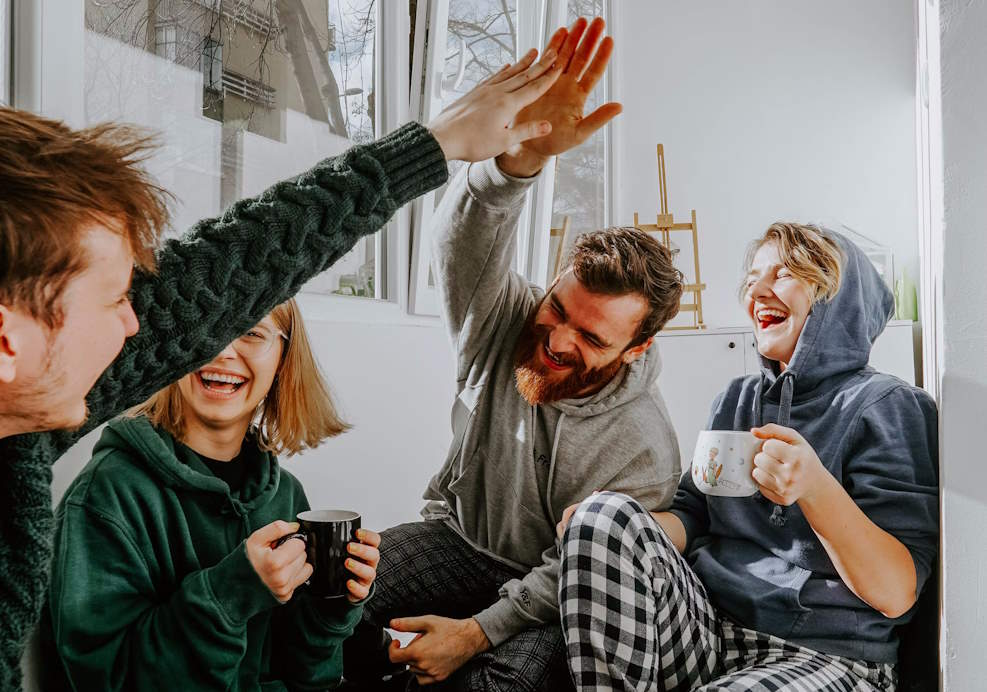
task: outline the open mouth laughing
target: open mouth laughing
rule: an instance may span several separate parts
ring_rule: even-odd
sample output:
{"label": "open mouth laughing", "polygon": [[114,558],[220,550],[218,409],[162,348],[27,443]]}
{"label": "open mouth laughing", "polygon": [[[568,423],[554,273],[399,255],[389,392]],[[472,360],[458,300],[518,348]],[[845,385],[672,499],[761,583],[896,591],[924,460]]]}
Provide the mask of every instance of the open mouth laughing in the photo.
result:
{"label": "open mouth laughing", "polygon": [[236,394],[248,380],[246,377],[232,373],[203,368],[195,373],[195,378],[206,392],[214,398],[228,398]]}
{"label": "open mouth laughing", "polygon": [[755,309],[755,316],[760,330],[767,331],[786,322],[790,314],[780,309],[774,308],[763,307]]}
{"label": "open mouth laughing", "polygon": [[542,343],[542,359],[547,367],[555,371],[562,371],[570,369],[574,365],[561,354],[557,354],[549,347],[547,343]]}

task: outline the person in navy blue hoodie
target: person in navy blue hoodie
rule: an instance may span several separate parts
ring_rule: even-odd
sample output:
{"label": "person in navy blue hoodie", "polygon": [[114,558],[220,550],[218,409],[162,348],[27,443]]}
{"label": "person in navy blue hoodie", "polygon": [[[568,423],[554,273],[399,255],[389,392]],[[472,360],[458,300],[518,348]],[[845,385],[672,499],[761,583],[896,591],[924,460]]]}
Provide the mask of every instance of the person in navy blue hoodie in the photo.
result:
{"label": "person in navy blue hoodie", "polygon": [[937,408],[924,391],[868,366],[871,347],[893,313],[894,298],[862,250],[835,232],[793,223],[776,223],[750,247],[741,299],[755,328],[762,372],[733,380],[713,403],[708,429],[750,431],[763,441],[752,475],[760,491],[751,497],[715,497],[702,494],[685,472],[670,511],[651,514],[626,495],[601,492],[568,509],[559,525],[561,544],[560,604],[570,666],[576,685],[583,690],[894,690],[896,683],[897,627],[910,619],[919,595],[934,566],[938,542]]}

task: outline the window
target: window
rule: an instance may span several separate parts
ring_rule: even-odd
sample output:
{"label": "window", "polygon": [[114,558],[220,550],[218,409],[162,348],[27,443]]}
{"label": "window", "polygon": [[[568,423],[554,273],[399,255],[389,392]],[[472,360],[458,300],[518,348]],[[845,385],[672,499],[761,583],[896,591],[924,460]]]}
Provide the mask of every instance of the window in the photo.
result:
{"label": "window", "polygon": [[160,57],[173,62],[177,62],[178,52],[177,36],[178,28],[174,25],[161,25],[156,27],[155,32],[155,53]]}
{"label": "window", "polygon": [[370,141],[374,138],[375,102],[374,60],[376,27],[375,0],[333,0],[329,5],[326,47],[326,52],[333,79],[327,84],[330,90],[328,99],[331,106],[334,131],[356,142]]}
{"label": "window", "polygon": [[[416,33],[412,96],[412,114],[425,122],[506,63],[515,61],[518,54],[531,47],[542,48],[556,27],[574,21],[577,16],[608,16],[610,7],[608,0],[545,0],[533,4],[510,0],[419,0],[416,23],[425,29]],[[605,226],[609,219],[610,183],[609,126],[576,149],[550,163],[534,185],[521,218],[515,267],[533,281],[545,284],[553,258],[548,229],[568,217],[575,233]],[[416,202],[412,225],[413,245],[411,307],[414,312],[437,315],[438,307],[434,281],[430,268],[429,223],[442,194],[441,190]],[[606,81],[601,79],[587,105],[588,113],[608,98]],[[452,164],[452,174],[458,165]]]}
{"label": "window", "polygon": [[[149,166],[161,184],[175,194],[178,201],[173,217],[176,230],[183,230],[199,219],[216,215],[236,200],[262,192],[269,185],[302,172],[325,157],[344,151],[353,142],[372,140],[377,134],[374,107],[377,16],[380,4],[373,0],[163,0],[149,4],[124,0],[104,0],[98,3],[75,0],[84,10],[84,113],[78,124],[115,120],[137,123],[159,133],[162,147]],[[378,238],[373,235],[305,287],[307,291],[346,296],[385,297],[377,279],[381,256]],[[54,32],[45,27],[43,35],[52,47],[61,44]]]}
{"label": "window", "polygon": [[7,105],[11,104],[11,63],[10,59],[11,47],[11,32],[12,6],[9,0],[0,0],[0,104]]}
{"label": "window", "polygon": [[[557,259],[567,251],[576,237],[585,232],[604,228],[609,225],[608,154],[608,126],[598,131],[583,144],[557,157],[551,219],[551,227],[558,229],[568,226],[566,247],[557,247],[563,238],[562,234],[551,236],[546,271],[546,282],[552,281]],[[567,23],[571,24],[579,16],[589,17],[602,16],[609,21],[604,0],[568,0]],[[590,113],[609,100],[608,77],[604,76],[592,91],[586,103],[585,113]]]}
{"label": "window", "polygon": [[[516,60],[518,39],[517,24],[518,16],[516,0],[419,0],[417,8],[412,100],[412,113],[426,122],[504,65]],[[414,217],[414,247],[412,267],[411,307],[414,312],[437,315],[438,309],[434,278],[431,273],[428,228],[430,219],[444,192],[444,187],[416,202]],[[455,162],[450,165],[450,175],[454,175],[462,164]]]}
{"label": "window", "polygon": [[203,39],[202,48],[200,59],[200,64],[203,80],[203,88],[218,92],[222,88],[223,73],[222,50],[222,44],[208,37]]}

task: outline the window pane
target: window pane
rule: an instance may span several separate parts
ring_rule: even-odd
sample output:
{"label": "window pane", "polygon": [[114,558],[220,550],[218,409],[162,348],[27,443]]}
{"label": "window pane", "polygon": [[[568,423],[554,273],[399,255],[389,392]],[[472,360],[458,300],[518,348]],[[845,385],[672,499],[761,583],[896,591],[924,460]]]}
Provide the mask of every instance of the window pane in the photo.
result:
{"label": "window pane", "polygon": [[[503,66],[516,60],[516,37],[517,5],[516,0],[449,0],[448,22],[442,86],[441,108],[445,108],[470,91],[480,82],[496,72]],[[465,164],[458,161],[449,163],[450,178]],[[438,205],[445,190],[444,186],[435,193],[434,204]],[[429,268],[428,286],[434,286],[434,278]]]}
{"label": "window pane", "polygon": [[[581,145],[559,156],[557,162],[552,219],[552,227],[562,229],[567,217],[570,225],[569,241],[563,251],[567,251],[572,239],[584,232],[601,229],[607,225],[606,202],[606,188],[607,182],[605,133],[602,128]],[[568,0],[568,20],[570,24],[579,16],[589,17],[604,16],[604,0]],[[606,101],[605,79],[602,79],[590,94],[585,107],[585,113],[589,114]],[[558,249],[561,235],[551,236],[549,252],[549,282],[553,278]]]}
{"label": "window pane", "polygon": [[340,133],[356,142],[371,141],[374,137],[374,58],[376,26],[375,0],[330,0],[329,5],[327,49],[329,63],[333,77],[328,86],[339,109],[333,109],[334,124],[336,116],[341,119],[340,125],[335,127]]}
{"label": "window pane", "polygon": [[7,0],[0,0],[0,104],[10,105],[10,71],[11,67],[10,54],[11,50],[10,37],[11,3]]}
{"label": "window pane", "polygon": [[[515,62],[516,50],[516,23],[517,15],[516,0],[449,0],[449,11],[443,76],[441,105],[443,109],[473,89],[477,84],[493,74],[506,64]],[[464,163],[458,161],[450,163],[450,175],[454,174]],[[441,200],[442,190],[435,197],[436,205]]]}
{"label": "window pane", "polygon": [[[226,206],[243,197],[257,194],[276,181],[294,176],[324,158],[344,151],[350,144],[375,138],[373,111],[376,13],[375,0],[161,0],[150,3],[136,0],[86,0],[86,121],[118,120],[140,124],[159,133],[163,147],[149,165],[163,186],[175,193],[178,201],[173,225],[181,231],[200,218],[218,215]],[[372,236],[307,286],[308,290],[373,297],[375,281],[375,240]]]}

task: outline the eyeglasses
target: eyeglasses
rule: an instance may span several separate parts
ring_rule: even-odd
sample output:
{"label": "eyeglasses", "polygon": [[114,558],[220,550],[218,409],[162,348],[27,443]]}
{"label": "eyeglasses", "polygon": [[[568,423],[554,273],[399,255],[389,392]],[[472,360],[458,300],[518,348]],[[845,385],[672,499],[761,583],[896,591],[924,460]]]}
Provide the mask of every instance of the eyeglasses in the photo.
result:
{"label": "eyeglasses", "polygon": [[267,354],[280,337],[287,341],[289,337],[279,330],[272,330],[262,325],[258,325],[233,341],[232,346],[240,355],[246,358],[258,358]]}

